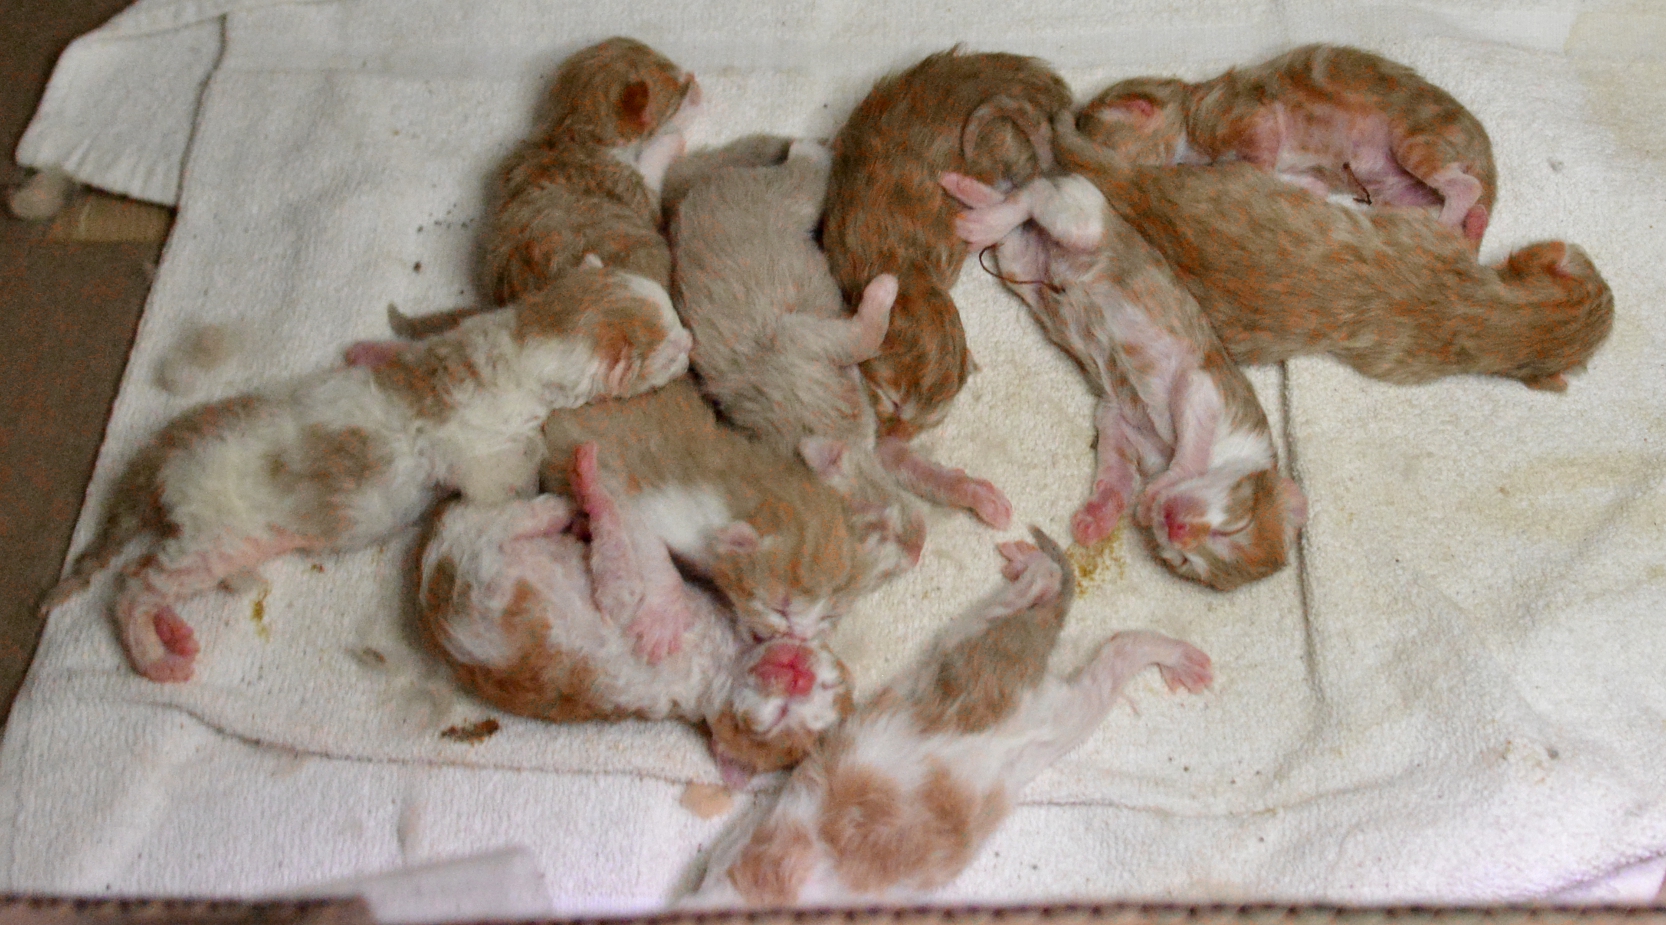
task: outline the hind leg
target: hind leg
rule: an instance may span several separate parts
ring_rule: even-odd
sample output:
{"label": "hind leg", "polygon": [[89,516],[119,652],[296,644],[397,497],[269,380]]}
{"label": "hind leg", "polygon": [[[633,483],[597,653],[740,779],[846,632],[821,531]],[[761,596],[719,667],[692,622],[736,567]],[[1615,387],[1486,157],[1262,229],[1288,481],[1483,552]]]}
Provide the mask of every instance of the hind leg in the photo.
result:
{"label": "hind leg", "polygon": [[575,453],[572,487],[589,516],[591,539],[591,577],[598,609],[632,638],[635,653],[651,666],[680,649],[683,636],[695,620],[686,597],[687,589],[663,542],[644,527],[632,523],[629,515],[603,485],[597,466],[597,446],[586,442]]}
{"label": "hind leg", "polygon": [[1101,400],[1096,410],[1097,460],[1094,481],[1089,497],[1073,516],[1071,523],[1072,537],[1079,545],[1090,546],[1110,535],[1133,498],[1138,480],[1136,431],[1140,423],[1133,415],[1145,416],[1141,408],[1127,408],[1111,397]]}
{"label": "hind leg", "polygon": [[199,645],[190,626],[176,613],[174,606],[211,589],[222,582],[279,555],[307,547],[303,538],[280,530],[264,537],[229,537],[209,543],[196,543],[178,538],[168,541],[157,554],[147,557],[125,570],[116,602],[115,615],[123,647],[137,672],[159,683],[189,681]]}
{"label": "hind leg", "polygon": [[1012,504],[998,488],[986,480],[974,478],[961,469],[944,467],[933,462],[914,450],[908,442],[898,437],[880,438],[876,446],[876,453],[882,464],[908,491],[933,503],[970,510],[983,522],[997,529],[1005,529],[1011,522]]}

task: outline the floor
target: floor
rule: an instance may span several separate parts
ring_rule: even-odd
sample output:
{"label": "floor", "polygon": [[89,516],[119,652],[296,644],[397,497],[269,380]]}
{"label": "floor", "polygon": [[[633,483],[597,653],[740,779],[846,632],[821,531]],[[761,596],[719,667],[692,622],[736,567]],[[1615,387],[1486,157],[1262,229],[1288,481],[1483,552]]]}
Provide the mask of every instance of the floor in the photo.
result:
{"label": "floor", "polygon": [[[0,331],[0,372],[7,384],[0,388],[0,714],[8,713],[40,635],[39,599],[57,578],[160,251],[160,244],[47,241],[47,225],[21,222],[0,209]],[[37,104],[55,58],[73,38],[103,23],[130,0],[6,0],[0,7],[0,84],[0,146],[6,154],[0,169],[0,186],[9,191],[27,176],[10,158]]]}

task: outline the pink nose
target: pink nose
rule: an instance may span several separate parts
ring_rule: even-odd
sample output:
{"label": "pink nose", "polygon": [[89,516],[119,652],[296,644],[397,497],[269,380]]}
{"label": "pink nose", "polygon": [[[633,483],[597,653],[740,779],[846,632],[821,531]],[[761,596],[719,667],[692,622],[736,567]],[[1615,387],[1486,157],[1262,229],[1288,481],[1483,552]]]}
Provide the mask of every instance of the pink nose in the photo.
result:
{"label": "pink nose", "polygon": [[800,697],[809,693],[814,687],[816,679],[813,667],[813,654],[808,647],[794,641],[781,641],[777,640],[766,644],[764,653],[752,669],[753,676],[765,690],[790,697]]}
{"label": "pink nose", "polygon": [[1188,551],[1199,545],[1209,535],[1209,526],[1207,522],[1194,519],[1197,515],[1192,505],[1185,504],[1183,499],[1172,499],[1165,507],[1162,513],[1163,523],[1171,546],[1182,551]]}

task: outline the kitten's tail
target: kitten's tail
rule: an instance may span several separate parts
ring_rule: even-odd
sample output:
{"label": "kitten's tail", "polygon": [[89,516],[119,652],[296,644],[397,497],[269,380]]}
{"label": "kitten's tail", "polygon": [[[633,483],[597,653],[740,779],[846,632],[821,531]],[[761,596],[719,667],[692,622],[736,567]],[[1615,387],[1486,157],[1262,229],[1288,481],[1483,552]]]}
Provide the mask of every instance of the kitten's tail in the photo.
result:
{"label": "kitten's tail", "polygon": [[1061,580],[1057,600],[1057,606],[1061,613],[1068,611],[1073,603],[1076,591],[1076,577],[1074,567],[1066,555],[1065,551],[1046,533],[1038,527],[1032,525],[1031,531],[1038,548],[1054,562],[1061,572]]}
{"label": "kitten's tail", "polygon": [[492,310],[495,306],[466,306],[426,315],[408,316],[399,311],[395,304],[390,302],[387,307],[387,320],[390,330],[398,337],[409,340],[417,340],[453,329],[465,319]]}
{"label": "kitten's tail", "polygon": [[116,505],[90,546],[77,557],[65,575],[41,600],[39,612],[44,616],[85,589],[94,577],[120,555],[134,539],[148,532],[149,523],[143,508],[128,501],[126,495],[119,491],[112,496],[112,502]]}
{"label": "kitten's tail", "polygon": [[968,116],[962,132],[962,148],[964,157],[970,161],[984,129],[992,119],[1005,118],[1013,122],[1028,139],[1036,153],[1039,172],[1044,174],[1053,171],[1054,161],[1051,136],[1052,132],[1045,115],[1032,104],[1004,94],[994,96],[982,103]]}

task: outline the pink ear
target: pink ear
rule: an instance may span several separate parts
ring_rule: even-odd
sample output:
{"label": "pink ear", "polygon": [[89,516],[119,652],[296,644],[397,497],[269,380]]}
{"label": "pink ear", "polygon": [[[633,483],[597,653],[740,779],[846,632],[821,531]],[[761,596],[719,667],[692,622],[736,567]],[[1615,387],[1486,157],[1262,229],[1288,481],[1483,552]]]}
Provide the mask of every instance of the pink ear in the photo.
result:
{"label": "pink ear", "polygon": [[619,97],[619,107],[621,115],[626,119],[632,121],[646,129],[648,121],[648,106],[650,91],[646,81],[637,80],[626,86]]}
{"label": "pink ear", "polygon": [[743,554],[755,552],[761,544],[761,538],[755,529],[746,521],[735,521],[719,529],[713,539],[715,549],[720,554]]}
{"label": "pink ear", "polygon": [[801,456],[814,472],[825,481],[830,481],[845,474],[844,460],[847,448],[844,442],[835,439],[817,436],[809,436],[800,441],[798,449]]}
{"label": "pink ear", "polygon": [[1309,514],[1307,500],[1304,493],[1296,482],[1290,478],[1281,476],[1280,485],[1290,517],[1289,526],[1293,529],[1301,529],[1306,525]]}
{"label": "pink ear", "polygon": [[1113,104],[1113,108],[1123,109],[1135,116],[1141,121],[1149,120],[1156,112],[1155,104],[1151,100],[1138,96],[1122,99]]}

